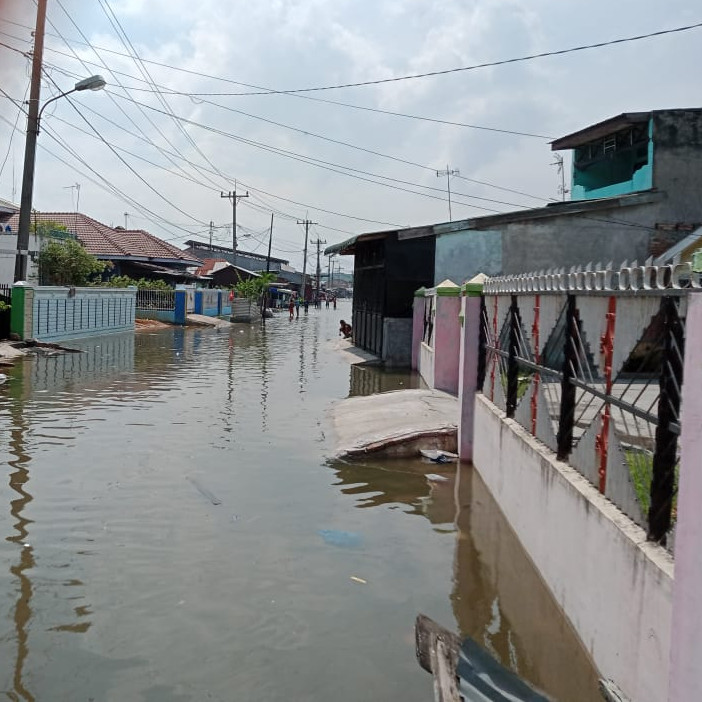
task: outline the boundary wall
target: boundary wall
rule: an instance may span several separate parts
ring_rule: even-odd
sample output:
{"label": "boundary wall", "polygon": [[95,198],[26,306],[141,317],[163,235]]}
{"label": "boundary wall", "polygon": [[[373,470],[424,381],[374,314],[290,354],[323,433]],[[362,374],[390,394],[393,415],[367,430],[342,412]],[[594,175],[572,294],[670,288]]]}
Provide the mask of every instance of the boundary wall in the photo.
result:
{"label": "boundary wall", "polygon": [[[630,702],[686,702],[702,698],[702,526],[699,517],[702,489],[699,457],[702,452],[702,367],[696,350],[702,342],[702,279],[687,263],[657,268],[648,263],[621,267],[619,271],[580,269],[486,279],[483,285],[465,284],[460,290],[460,312],[451,322],[458,335],[459,452],[461,459],[472,461],[604,678],[611,679]],[[616,461],[623,461],[616,441],[622,441],[621,418],[624,412],[634,413],[647,428],[640,434],[628,430],[622,445],[630,459],[632,440],[642,441],[653,425],[650,447],[654,476],[650,495],[670,489],[671,464],[679,474],[679,488],[673,492],[674,531],[653,529],[654,508],[640,520],[608,488]],[[454,363],[454,356],[426,341],[429,325],[436,322],[438,296],[420,288],[415,295],[412,366],[431,381],[441,352],[445,362]],[[639,382],[637,391],[660,399],[646,412],[617,387],[630,376],[616,376],[631,348],[648,353],[661,348],[664,354],[658,377]],[[568,405],[568,385],[576,386],[575,408],[594,390],[600,409],[580,414],[580,428],[558,409]],[[545,384],[562,389],[557,402],[546,403],[540,394]],[[588,388],[578,366],[587,356],[590,379]],[[558,315],[560,297],[571,300]],[[597,430],[586,431],[586,420]],[[553,351],[563,347],[566,357]]]}
{"label": "boundary wall", "polygon": [[53,286],[34,286],[19,282],[13,286],[11,320],[11,331],[24,340],[31,339],[52,342],[117,332],[130,331],[134,329],[136,309],[136,288],[119,289],[103,288],[73,288]]}

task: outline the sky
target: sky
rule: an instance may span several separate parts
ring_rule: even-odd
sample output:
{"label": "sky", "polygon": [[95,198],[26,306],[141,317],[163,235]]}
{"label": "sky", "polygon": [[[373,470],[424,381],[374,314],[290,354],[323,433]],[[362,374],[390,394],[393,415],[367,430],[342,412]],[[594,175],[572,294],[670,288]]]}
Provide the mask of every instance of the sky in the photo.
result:
{"label": "sky", "polygon": [[[696,0],[528,0],[262,0],[256,4],[239,0],[49,0],[41,104],[85,77],[99,72],[109,83],[104,91],[76,93],[51,103],[43,113],[36,167],[33,207],[45,211],[80,211],[108,224],[142,228],[181,247],[187,239],[208,240],[212,220],[214,244],[231,245],[232,203],[221,193],[238,192],[237,231],[239,249],[266,253],[270,213],[274,214],[273,253],[301,269],[305,219],[310,221],[310,240],[333,244],[360,233],[449,221],[448,184],[451,190],[451,216],[454,220],[543,205],[560,196],[560,176],[548,141],[623,112],[699,106],[702,29],[516,63],[372,85],[294,93],[288,91],[386,79],[471,66],[633,36],[702,22],[702,8]],[[26,122],[18,107],[28,94],[31,40],[37,5],[30,0],[0,0],[0,89],[0,147],[0,197],[19,203]],[[566,187],[569,180],[569,152],[565,152]],[[353,259],[346,257],[341,264],[349,271]],[[459,171],[447,179],[444,170]]]}

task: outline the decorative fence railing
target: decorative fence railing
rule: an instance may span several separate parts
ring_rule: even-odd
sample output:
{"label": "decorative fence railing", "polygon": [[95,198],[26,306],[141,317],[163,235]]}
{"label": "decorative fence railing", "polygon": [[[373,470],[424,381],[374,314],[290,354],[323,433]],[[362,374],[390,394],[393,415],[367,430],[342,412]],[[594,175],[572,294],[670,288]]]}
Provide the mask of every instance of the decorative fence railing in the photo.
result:
{"label": "decorative fence railing", "polygon": [[686,266],[646,266],[624,266],[619,270],[582,270],[487,279],[482,297],[478,388],[512,418],[578,470],[627,515],[646,529],[650,540],[665,544],[675,518],[678,466],[678,450],[687,294],[700,287],[700,279]]}
{"label": "decorative fence railing", "polygon": [[0,301],[10,304],[11,302],[12,290],[12,286],[3,284],[0,284]]}
{"label": "decorative fence railing", "polygon": [[136,297],[136,305],[138,310],[154,310],[169,311],[175,309],[175,290],[170,290],[166,291],[158,289],[138,289]]}

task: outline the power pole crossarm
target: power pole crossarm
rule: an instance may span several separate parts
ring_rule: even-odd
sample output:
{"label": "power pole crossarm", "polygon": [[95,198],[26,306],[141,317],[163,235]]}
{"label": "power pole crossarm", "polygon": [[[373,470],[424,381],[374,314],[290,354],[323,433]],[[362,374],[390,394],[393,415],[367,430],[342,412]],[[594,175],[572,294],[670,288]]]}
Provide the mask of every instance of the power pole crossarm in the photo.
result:
{"label": "power pole crossarm", "polygon": [[249,197],[248,191],[244,194],[237,194],[235,186],[234,190],[227,193],[221,192],[220,197],[230,199],[232,203],[232,235],[233,265],[236,265],[237,241],[237,204],[240,199]]}
{"label": "power pole crossarm", "polygon": [[302,286],[302,297],[304,301],[306,298],[306,276],[307,254],[309,230],[309,226],[317,223],[306,219],[302,221],[298,220],[298,224],[304,225],[305,229],[305,240],[303,256]]}
{"label": "power pole crossarm", "polygon": [[452,221],[451,195],[450,186],[450,177],[460,175],[460,171],[457,169],[450,169],[448,165],[447,165],[445,170],[436,170],[436,177],[446,177],[447,181],[448,204],[449,212],[449,221]]}

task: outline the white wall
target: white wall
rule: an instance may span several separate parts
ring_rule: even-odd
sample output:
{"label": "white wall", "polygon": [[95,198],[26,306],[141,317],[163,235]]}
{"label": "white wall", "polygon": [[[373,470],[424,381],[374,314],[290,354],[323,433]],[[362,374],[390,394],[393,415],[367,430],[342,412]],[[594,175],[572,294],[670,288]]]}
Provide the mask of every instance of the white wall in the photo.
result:
{"label": "white wall", "polygon": [[513,421],[504,419],[504,414],[483,396],[477,395],[475,410],[474,464],[550,589],[592,656],[603,677],[613,680],[633,702],[661,702],[667,699],[672,608],[673,558],[662,548],[646,542],[645,533],[601,495],[590,483],[572,468],[556,460],[554,454]]}
{"label": "white wall", "polygon": [[[0,284],[7,285],[11,285],[14,280],[14,275],[17,241],[17,233],[12,233],[0,232]],[[38,283],[38,268],[35,262],[30,257],[28,260],[28,282]],[[40,246],[37,235],[30,235],[29,252],[39,252]]]}

